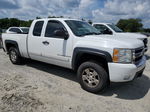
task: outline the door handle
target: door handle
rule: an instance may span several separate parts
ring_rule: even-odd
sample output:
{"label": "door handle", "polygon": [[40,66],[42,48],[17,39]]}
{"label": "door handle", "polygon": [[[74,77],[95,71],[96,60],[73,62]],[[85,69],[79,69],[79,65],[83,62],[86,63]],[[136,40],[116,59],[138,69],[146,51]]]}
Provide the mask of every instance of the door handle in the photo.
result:
{"label": "door handle", "polygon": [[41,42],[45,45],[49,45],[49,43],[50,42],[46,41]]}

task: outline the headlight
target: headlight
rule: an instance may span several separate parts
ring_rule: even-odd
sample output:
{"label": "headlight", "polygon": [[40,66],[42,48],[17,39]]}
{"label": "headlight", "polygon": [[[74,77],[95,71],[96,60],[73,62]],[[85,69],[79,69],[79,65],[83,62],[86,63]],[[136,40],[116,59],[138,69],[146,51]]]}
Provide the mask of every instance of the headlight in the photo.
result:
{"label": "headlight", "polygon": [[113,58],[113,62],[120,63],[131,63],[133,58],[133,53],[131,49],[122,49],[116,48],[115,50],[114,48]]}

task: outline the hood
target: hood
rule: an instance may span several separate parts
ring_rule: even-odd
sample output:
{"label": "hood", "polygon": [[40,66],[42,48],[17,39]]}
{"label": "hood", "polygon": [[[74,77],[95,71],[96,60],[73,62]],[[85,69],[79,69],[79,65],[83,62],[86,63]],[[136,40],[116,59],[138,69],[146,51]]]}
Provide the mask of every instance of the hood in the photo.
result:
{"label": "hood", "polygon": [[[97,47],[95,46],[99,47],[99,46],[107,48],[109,47],[110,48],[129,48],[133,49],[137,48],[142,47],[144,46],[143,42],[137,39],[129,38],[130,37],[126,38],[117,38],[116,36],[104,35],[93,35],[89,36],[85,36],[80,38],[79,40],[81,40],[78,42],[82,42],[83,45],[88,47],[90,43],[90,46],[94,46]],[[81,43],[80,44],[81,46]]]}
{"label": "hood", "polygon": [[136,38],[141,40],[145,40],[143,39],[147,38],[145,35],[137,33],[131,33],[126,32],[122,33],[116,33],[116,36],[120,37],[124,38],[122,37],[127,37],[135,39]]}

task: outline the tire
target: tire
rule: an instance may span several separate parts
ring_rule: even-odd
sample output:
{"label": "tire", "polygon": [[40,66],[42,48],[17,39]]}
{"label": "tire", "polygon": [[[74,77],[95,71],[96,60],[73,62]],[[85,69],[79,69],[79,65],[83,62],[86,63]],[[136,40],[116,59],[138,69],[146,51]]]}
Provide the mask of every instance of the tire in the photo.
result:
{"label": "tire", "polygon": [[109,83],[109,80],[108,75],[106,71],[102,66],[95,62],[89,61],[90,62],[85,62],[80,65],[78,69],[78,72],[77,73],[79,82],[82,88],[87,91],[93,93],[103,92],[104,89],[106,89]]}
{"label": "tire", "polygon": [[11,62],[16,65],[20,65],[22,61],[22,59],[19,53],[19,50],[17,48],[13,47],[12,46],[9,50],[9,57]]}

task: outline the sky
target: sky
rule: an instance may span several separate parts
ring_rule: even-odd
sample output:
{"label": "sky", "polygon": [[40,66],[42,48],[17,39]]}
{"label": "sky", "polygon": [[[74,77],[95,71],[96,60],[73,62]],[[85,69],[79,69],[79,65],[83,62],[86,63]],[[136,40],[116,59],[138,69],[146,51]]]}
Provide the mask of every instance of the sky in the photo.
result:
{"label": "sky", "polygon": [[94,22],[101,22],[118,23],[116,22],[120,19],[137,18],[143,19],[142,20],[144,27],[149,28],[150,28],[150,0],[0,0],[0,18],[7,18],[5,17],[12,18],[16,18],[24,20],[34,19],[38,16],[44,18],[50,16],[61,16],[79,19],[83,18],[87,20],[91,20]]}

